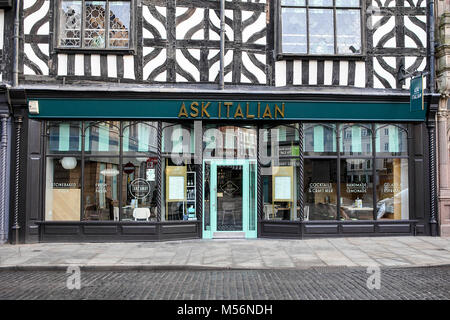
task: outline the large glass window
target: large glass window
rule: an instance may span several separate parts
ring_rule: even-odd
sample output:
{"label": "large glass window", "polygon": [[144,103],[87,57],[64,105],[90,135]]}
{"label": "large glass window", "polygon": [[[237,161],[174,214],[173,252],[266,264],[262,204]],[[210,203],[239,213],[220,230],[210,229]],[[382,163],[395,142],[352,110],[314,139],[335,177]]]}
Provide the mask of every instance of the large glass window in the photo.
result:
{"label": "large glass window", "polygon": [[336,124],[326,124],[308,123],[304,125],[304,152],[305,156],[336,156]]}
{"label": "large glass window", "polygon": [[83,213],[84,220],[119,220],[118,181],[120,171],[119,170],[119,158],[105,158],[89,158],[85,160],[84,167],[84,215]]}
{"label": "large glass window", "polygon": [[300,167],[299,158],[300,153],[299,146],[300,137],[297,123],[288,125],[268,126],[259,130],[260,139],[261,159],[262,166],[261,170],[263,187],[263,211],[265,220],[287,220],[293,221],[299,219],[298,193],[299,165]]}
{"label": "large glass window", "polygon": [[340,185],[341,194],[340,201],[340,218],[343,220],[373,220],[373,166],[372,159],[355,159],[342,159],[340,165],[340,170],[341,174]]}
{"label": "large glass window", "polygon": [[337,164],[336,159],[304,159],[304,197],[305,201],[304,214],[304,220],[335,220],[337,217]]}
{"label": "large glass window", "polygon": [[196,144],[194,127],[193,123],[163,123],[162,143],[163,157],[162,161],[163,165],[164,178],[161,189],[164,201],[162,211],[164,213],[161,217],[162,221],[181,220],[196,220],[197,212],[197,206],[196,204],[198,184],[202,182],[197,180],[197,172],[199,165],[194,164],[194,157]]}
{"label": "large glass window", "polygon": [[342,156],[370,156],[373,154],[372,145],[372,128],[370,124],[366,125],[358,124],[341,124],[341,138],[340,151]]}
{"label": "large glass window", "polygon": [[61,0],[59,8],[58,45],[62,48],[110,49],[118,49],[129,48],[130,44],[131,2],[126,0],[122,1],[108,0],[99,1],[77,0]]}
{"label": "large glass window", "polygon": [[377,187],[377,206],[376,210],[377,218],[382,220],[387,219],[402,220],[409,219],[408,170],[408,159],[395,159],[376,159]]}
{"label": "large glass window", "polygon": [[227,158],[232,159],[241,158],[256,158],[257,144],[256,130],[255,126],[227,126],[210,124],[212,125],[206,125],[203,140],[203,158]]}
{"label": "large glass window", "polygon": [[46,183],[45,206],[45,221],[80,221],[81,183],[81,162],[79,156],[68,156],[66,157],[47,157],[46,162]]}
{"label": "large glass window", "polygon": [[409,198],[408,175],[408,166],[407,129],[405,125],[399,124],[376,124],[376,193],[377,197],[376,210],[376,218],[381,220],[388,219],[398,220],[405,219],[409,219]]}
{"label": "large glass window", "polygon": [[282,53],[303,54],[328,55],[339,54],[361,54],[362,50],[361,31],[361,5],[360,0],[347,0],[343,1],[325,0],[281,0],[281,49]]}

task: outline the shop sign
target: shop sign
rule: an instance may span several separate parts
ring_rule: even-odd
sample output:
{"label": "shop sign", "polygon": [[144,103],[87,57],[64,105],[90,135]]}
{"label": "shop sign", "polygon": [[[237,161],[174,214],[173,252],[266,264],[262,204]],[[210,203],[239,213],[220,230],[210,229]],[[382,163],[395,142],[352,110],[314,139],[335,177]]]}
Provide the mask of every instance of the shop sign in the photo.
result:
{"label": "shop sign", "polygon": [[285,116],[285,102],[279,103],[245,102],[233,102],[211,101],[193,101],[189,104],[182,101],[178,114],[178,118],[212,118],[210,117],[221,119],[221,118],[232,119],[283,119]]}
{"label": "shop sign", "polygon": [[129,174],[133,173],[135,171],[135,167],[133,163],[129,162],[128,163],[124,165],[123,169],[124,173]]}
{"label": "shop sign", "polygon": [[132,181],[131,181],[129,189],[132,196],[137,199],[142,199],[148,196],[150,192],[150,184],[146,180],[139,178]]}
{"label": "shop sign", "polygon": [[154,157],[152,157],[147,159],[147,168],[150,169],[154,169],[156,166],[158,162],[158,158]]}
{"label": "shop sign", "polygon": [[311,193],[333,193],[333,187],[331,183],[310,183],[308,188],[308,192]]}
{"label": "shop sign", "polygon": [[[337,120],[354,121],[369,120],[421,121],[425,120],[426,110],[420,98],[424,98],[419,87],[413,98],[418,101],[417,112],[411,112],[410,102],[386,101],[381,101],[377,99],[370,101],[354,101],[332,100],[320,101],[298,100],[255,100],[203,100],[199,99],[191,100],[159,99],[71,99],[41,98],[37,99],[29,98],[39,102],[39,114],[29,114],[29,118],[36,118],[59,119],[63,118],[84,119],[150,119],[203,119],[257,120],[261,121],[268,120]],[[421,85],[418,79],[417,85]]]}
{"label": "shop sign", "polygon": [[366,193],[367,191],[367,183],[347,183],[346,185],[346,189],[347,193]]}
{"label": "shop sign", "polygon": [[411,112],[418,111],[423,111],[424,109],[423,83],[423,76],[418,76],[420,77],[413,78],[411,79],[410,88],[410,110]]}

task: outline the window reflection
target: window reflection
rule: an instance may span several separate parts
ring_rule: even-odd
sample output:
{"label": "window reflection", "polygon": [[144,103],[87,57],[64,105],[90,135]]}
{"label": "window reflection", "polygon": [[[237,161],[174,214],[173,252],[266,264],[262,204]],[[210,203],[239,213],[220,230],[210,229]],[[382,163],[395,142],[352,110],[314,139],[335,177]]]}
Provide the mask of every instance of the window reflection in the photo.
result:
{"label": "window reflection", "polygon": [[372,159],[343,159],[341,162],[341,213],[341,219],[346,220],[373,220],[373,190]]}
{"label": "window reflection", "polygon": [[45,216],[45,221],[80,221],[81,179],[81,163],[79,157],[67,157],[55,158],[51,157],[46,159],[46,181]]}
{"label": "window reflection", "polygon": [[409,219],[409,207],[408,184],[408,159],[377,159],[376,165],[377,179],[377,199],[378,199],[376,211],[377,215],[377,219],[392,219],[396,220],[405,219]]}
{"label": "window reflection", "polygon": [[119,220],[119,204],[118,189],[119,167],[119,158],[93,158],[85,160],[84,175],[84,220]]}
{"label": "window reflection", "polygon": [[337,168],[335,159],[305,159],[304,166],[305,170],[304,177],[304,192],[305,196],[304,219],[305,221],[312,220],[332,220],[336,219],[337,209]]}

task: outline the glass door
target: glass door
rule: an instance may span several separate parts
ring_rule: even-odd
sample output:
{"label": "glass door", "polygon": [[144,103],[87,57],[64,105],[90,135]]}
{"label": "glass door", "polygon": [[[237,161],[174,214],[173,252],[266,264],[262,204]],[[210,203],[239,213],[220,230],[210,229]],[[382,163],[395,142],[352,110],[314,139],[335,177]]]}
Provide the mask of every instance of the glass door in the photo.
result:
{"label": "glass door", "polygon": [[239,233],[248,238],[256,238],[256,162],[248,160],[207,160],[204,164],[205,174],[204,181],[205,185],[204,202],[203,238],[212,238],[222,233]]}

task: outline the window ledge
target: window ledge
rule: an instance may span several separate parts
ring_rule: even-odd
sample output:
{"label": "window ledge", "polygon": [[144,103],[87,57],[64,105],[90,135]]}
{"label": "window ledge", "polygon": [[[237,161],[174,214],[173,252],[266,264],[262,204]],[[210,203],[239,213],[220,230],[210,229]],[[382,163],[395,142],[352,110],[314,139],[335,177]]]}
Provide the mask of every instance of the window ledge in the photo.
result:
{"label": "window ledge", "polygon": [[276,57],[277,62],[278,61],[285,60],[302,60],[300,59],[307,60],[332,60],[359,61],[363,61],[366,59],[366,55],[362,54],[354,55],[319,55],[297,54],[291,54],[286,53],[282,54],[278,54]]}
{"label": "window ledge", "polygon": [[97,49],[77,48],[54,48],[54,52],[58,53],[71,54],[113,54],[130,55],[134,55],[135,53],[135,49]]}

